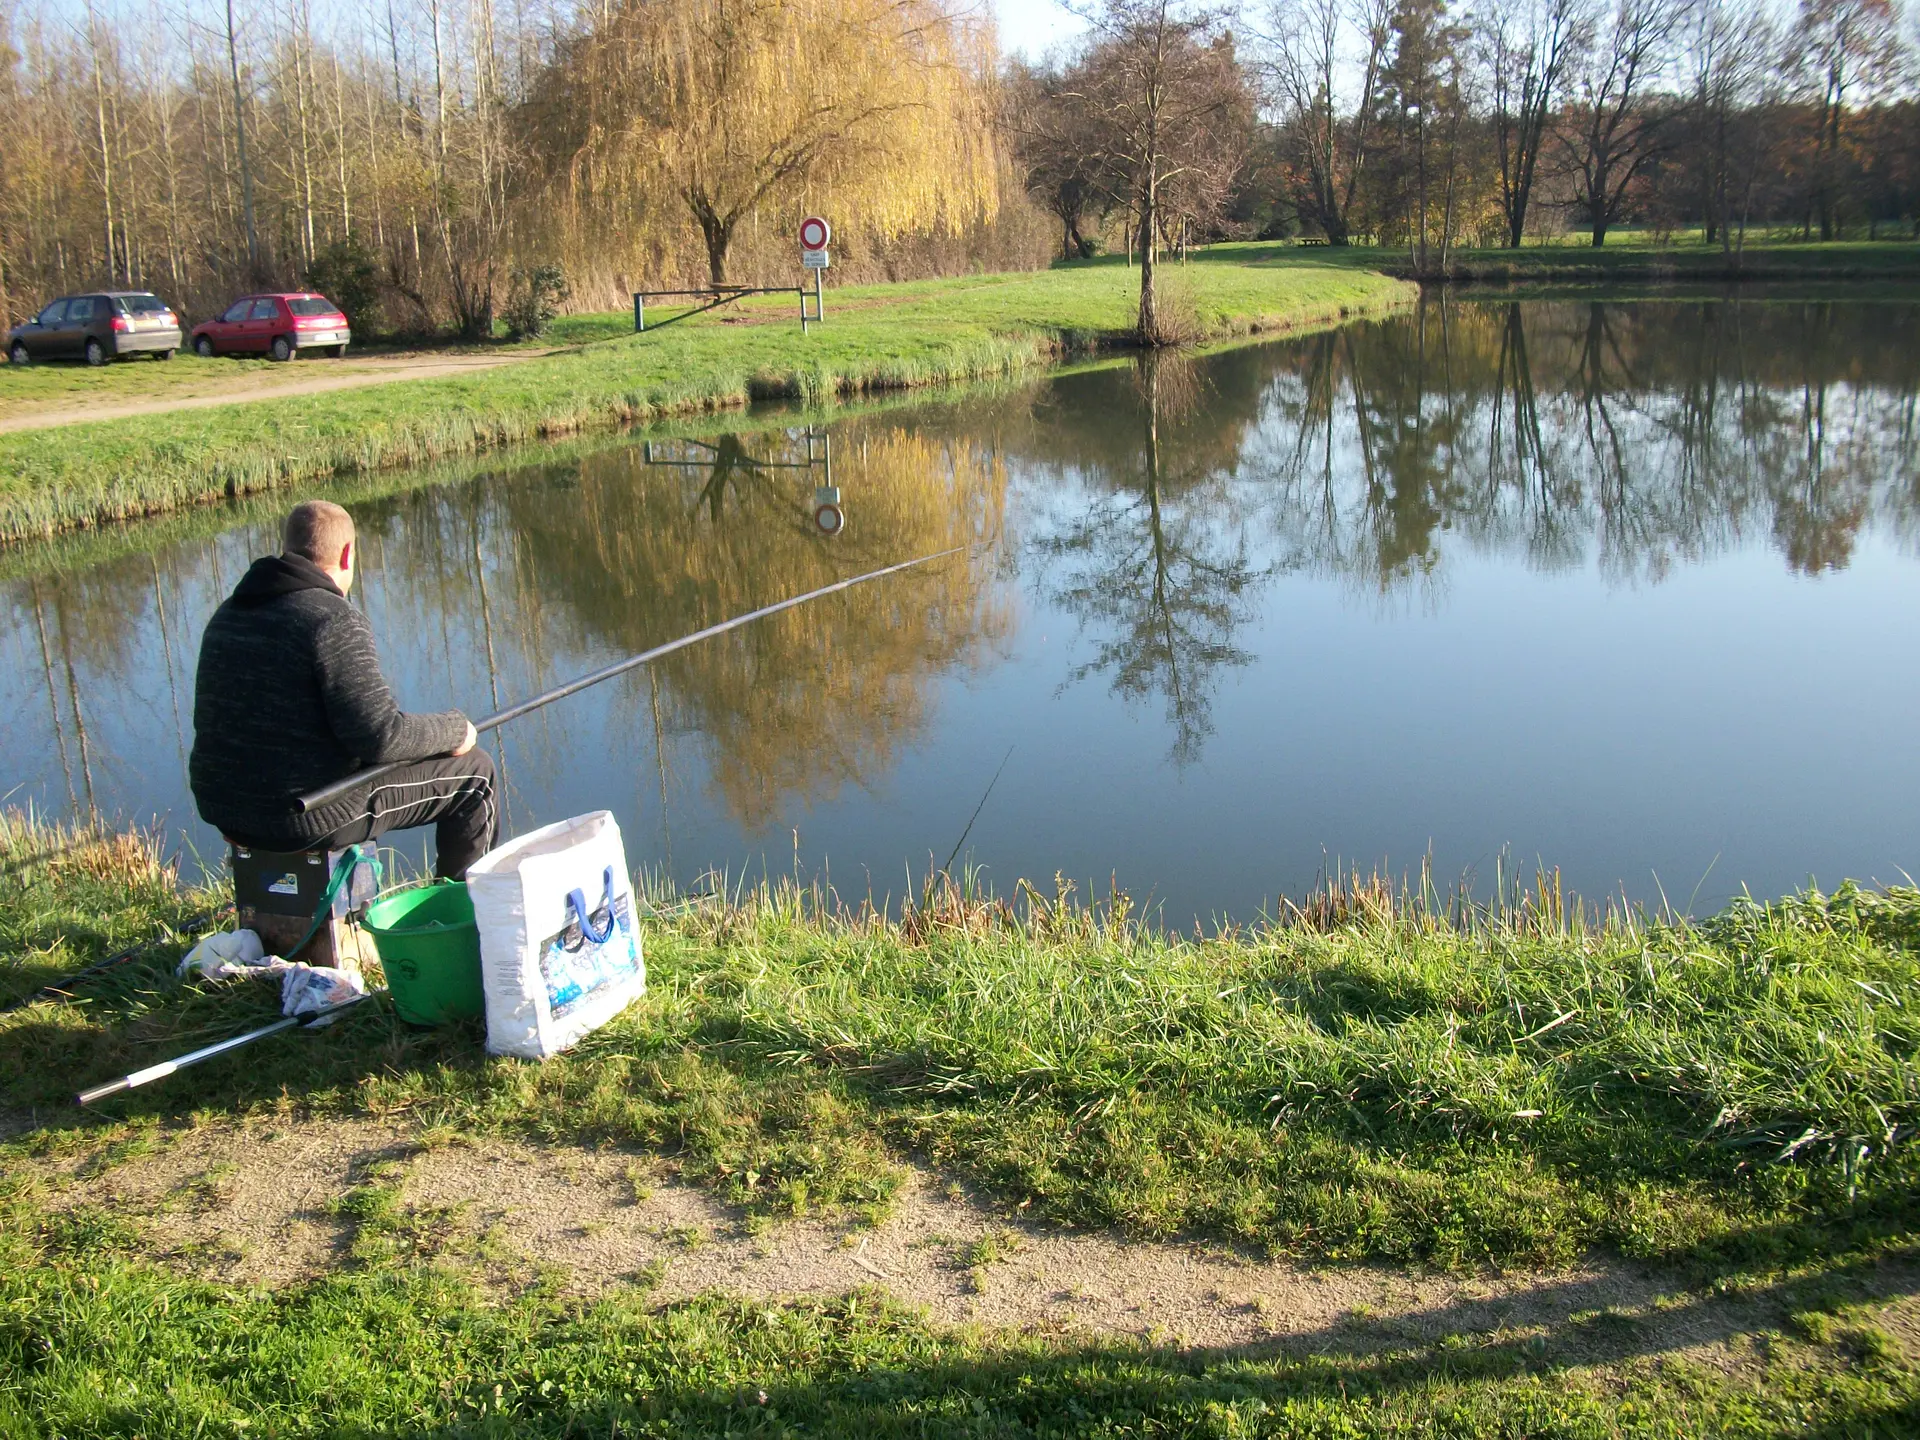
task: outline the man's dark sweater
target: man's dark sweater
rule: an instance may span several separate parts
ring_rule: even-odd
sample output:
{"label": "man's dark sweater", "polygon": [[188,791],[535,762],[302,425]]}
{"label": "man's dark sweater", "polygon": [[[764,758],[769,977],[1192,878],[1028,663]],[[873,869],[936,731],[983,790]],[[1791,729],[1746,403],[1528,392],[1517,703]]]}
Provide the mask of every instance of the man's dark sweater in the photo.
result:
{"label": "man's dark sweater", "polygon": [[307,815],[297,811],[296,796],[374,763],[419,760],[449,753],[465,740],[467,720],[459,711],[414,716],[399,711],[380,669],[371,628],[321,568],[296,555],[258,559],[211,619],[205,631],[197,670],[190,782],[201,816],[228,836],[267,848],[302,849],[365,810],[365,797],[352,795]]}

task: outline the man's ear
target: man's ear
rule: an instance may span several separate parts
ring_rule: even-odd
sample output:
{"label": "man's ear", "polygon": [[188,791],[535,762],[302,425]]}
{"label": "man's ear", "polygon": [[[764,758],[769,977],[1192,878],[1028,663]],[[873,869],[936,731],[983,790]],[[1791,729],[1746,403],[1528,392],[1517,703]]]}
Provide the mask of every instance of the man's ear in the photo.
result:
{"label": "man's ear", "polygon": [[346,571],[352,568],[352,560],[353,542],[349,541],[342,547],[338,564],[336,568],[341,571]]}

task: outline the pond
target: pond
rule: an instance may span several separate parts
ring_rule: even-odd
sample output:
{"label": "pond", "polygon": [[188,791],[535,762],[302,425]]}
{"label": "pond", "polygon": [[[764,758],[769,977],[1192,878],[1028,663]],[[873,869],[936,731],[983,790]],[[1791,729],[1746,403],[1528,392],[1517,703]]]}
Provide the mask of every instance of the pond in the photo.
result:
{"label": "pond", "polygon": [[[898,902],[935,865],[972,863],[999,893],[1064,877],[1084,896],[1118,885],[1173,925],[1253,919],[1343,867],[1476,887],[1544,865],[1584,896],[1711,911],[1742,890],[1773,897],[1816,879],[1898,882],[1920,856],[1920,674],[1910,644],[1920,600],[1920,342],[1911,305],[1826,298],[1514,300],[1454,296],[1382,322],[1224,352],[1093,366],[981,390],[851,409],[812,434],[792,416],[757,411],[718,421],[696,440],[625,437],[496,459],[454,475],[390,478],[352,503],[364,538],[359,590],[403,705],[484,713],[630,653],[834,579],[959,544],[967,553],[757,623],[515,721],[493,737],[513,831],[603,806],[618,815],[633,863],[681,884],[797,873],[850,901]],[[4,556],[5,804],[155,824],[175,834],[190,867],[221,856],[184,786],[198,631],[251,558],[276,547],[273,501]],[[829,538],[809,512],[829,454],[847,523]]]}

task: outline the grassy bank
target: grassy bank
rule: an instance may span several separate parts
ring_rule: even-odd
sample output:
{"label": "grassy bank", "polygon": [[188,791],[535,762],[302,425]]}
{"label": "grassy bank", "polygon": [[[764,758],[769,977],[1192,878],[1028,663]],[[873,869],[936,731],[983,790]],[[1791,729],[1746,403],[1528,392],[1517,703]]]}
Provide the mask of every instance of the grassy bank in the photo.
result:
{"label": "grassy bank", "polygon": [[[1920,1002],[1920,893],[1844,890],[1687,924],[1579,926],[1530,901],[1467,931],[1366,897],[1305,922],[1204,939],[1170,937],[1129,923],[1124,900],[1090,909],[1032,895],[1020,908],[943,893],[901,922],[827,914],[792,892],[696,907],[651,928],[652,995],[569,1057],[543,1067],[486,1063],[471,1031],[415,1032],[370,1009],[319,1040],[274,1044],[130,1098],[114,1113],[161,1118],[203,1109],[244,1114],[291,1094],[317,1115],[409,1114],[423,1124],[675,1150],[680,1168],[765,1214],[886,1206],[900,1177],[897,1156],[916,1152],[1058,1222],[1158,1236],[1206,1232],[1277,1253],[1438,1263],[1561,1262],[1596,1244],[1662,1262],[1741,1267],[1881,1243],[1920,1225],[1920,1168],[1905,1137],[1920,1120],[1914,1005]],[[0,1106],[68,1126],[72,1091],[272,1013],[272,996],[172,984],[172,946],[92,990],[87,1005],[34,1005],[0,1021]],[[6,994],[20,994],[156,926],[200,909],[123,836],[110,846],[15,825],[6,833],[0,911]]]}
{"label": "grassy bank", "polygon": [[[1195,941],[1141,931],[1116,901],[1089,908],[1029,894],[1017,909],[942,891],[900,923],[819,913],[813,897],[787,891],[686,908],[648,924],[651,995],[573,1053],[542,1066],[483,1060],[475,1028],[414,1032],[368,1006],[321,1034],[280,1037],[82,1116],[69,1103],[73,1088],[248,1026],[273,1006],[249,986],[199,990],[169,978],[186,936],[88,988],[83,1004],[36,1004],[0,1018],[0,1109],[9,1119],[0,1237],[0,1434],[771,1434],[1504,1435],[1905,1434],[1920,1415],[1920,1375],[1849,1278],[1910,1251],[1920,1208],[1906,1137],[1920,1111],[1911,1006],[1920,1001],[1920,894],[1852,892],[1742,908],[1698,925],[1580,924],[1539,893],[1456,929],[1376,893],[1352,893],[1288,924]],[[884,1214],[912,1157],[977,1181],[1013,1213],[1148,1236],[1213,1235],[1277,1253],[1455,1265],[1560,1262],[1595,1244],[1668,1265],[1702,1289],[1670,1300],[1680,1314],[1715,1292],[1764,1297],[1785,1316],[1730,1369],[1671,1354],[1625,1315],[1582,1319],[1551,1335],[1502,1331],[1438,1340],[1397,1331],[1245,1354],[940,1329],[877,1296],[771,1305],[718,1296],[657,1306],[642,1282],[589,1304],[535,1283],[503,1295],[433,1248],[431,1217],[408,1215],[371,1181],[346,1209],[359,1233],[338,1273],[269,1293],[210,1283],[147,1257],[138,1213],[55,1204],[35,1166],[61,1154],[107,1168],[199,1126],[249,1114],[271,1123],[381,1116],[435,1144],[485,1134],[656,1155],[769,1225],[803,1213]],[[0,999],[11,998],[201,908],[136,837],[54,831],[11,818],[0,831]]]}
{"label": "grassy bank", "polygon": [[[46,433],[27,431],[0,437],[0,540],[13,540],[234,495],[470,454],[519,441],[780,397],[817,401],[842,395],[1009,374],[1079,351],[1126,343],[1137,280],[1121,268],[975,277],[830,291],[827,323],[801,337],[792,302],[767,297],[640,335],[581,344],[567,352],[462,376],[108,421]],[[1405,302],[1410,288],[1383,275],[1296,260],[1173,268],[1167,298],[1197,340],[1324,325]]]}
{"label": "grassy bank", "polygon": [[[1732,257],[1694,235],[1661,242],[1642,234],[1618,235],[1600,249],[1563,240],[1508,249],[1455,248],[1442,271],[1435,254],[1427,272],[1422,273],[1411,250],[1395,246],[1304,247],[1292,242],[1252,242],[1217,245],[1193,252],[1194,262],[1245,265],[1297,263],[1308,256],[1313,264],[1413,278],[1508,284],[1737,284],[1797,282],[1907,282],[1920,280],[1920,241],[1779,241],[1753,236],[1740,254]],[[1105,256],[1062,268],[1125,268],[1125,256]]]}
{"label": "grassy bank", "polygon": [[[278,524],[288,507],[285,496],[262,490],[143,518],[98,524],[0,546],[0,582],[83,570],[172,545],[215,536],[247,523]],[[423,465],[339,477],[326,492],[342,504],[353,505],[423,489],[461,486],[485,477],[527,473],[548,466],[574,466],[588,456],[631,443],[623,431],[591,430],[548,442],[460,456]],[[978,401],[1044,382],[1031,376],[867,394],[842,400],[764,404],[726,420],[725,429],[745,436],[950,401]],[[657,439],[712,436],[713,417],[697,414],[659,420],[647,425],[647,435]],[[1132,357],[1121,355],[1086,360],[1048,373],[1132,364]]]}

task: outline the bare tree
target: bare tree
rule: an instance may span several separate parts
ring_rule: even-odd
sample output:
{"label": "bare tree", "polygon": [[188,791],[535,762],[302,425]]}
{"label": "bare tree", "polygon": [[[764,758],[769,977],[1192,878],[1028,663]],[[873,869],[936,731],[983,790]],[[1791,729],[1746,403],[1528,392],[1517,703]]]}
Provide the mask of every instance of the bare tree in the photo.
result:
{"label": "bare tree", "polygon": [[[1302,175],[1301,209],[1321,228],[1329,244],[1343,246],[1351,242],[1350,218],[1368,162],[1378,93],[1392,35],[1393,0],[1273,0],[1268,13],[1265,69],[1271,96],[1292,136]],[[1345,51],[1358,39],[1358,84],[1351,111],[1342,112],[1341,79],[1347,68]]]}
{"label": "bare tree", "polygon": [[243,93],[234,0],[224,0],[224,34],[234,107],[241,177],[249,276],[250,280],[257,278],[262,269],[255,217],[253,175],[249,161],[245,103]]}
{"label": "bare tree", "polygon": [[1521,246],[1553,114],[1563,88],[1568,67],[1588,34],[1586,0],[1485,0],[1478,10],[1476,28],[1481,66],[1485,73],[1507,246]]}
{"label": "bare tree", "polygon": [[1008,75],[1002,121],[1011,135],[1015,152],[1025,171],[1028,193],[1061,224],[1061,258],[1072,259],[1088,252],[1088,242],[1080,227],[1089,214],[1105,216],[1119,201],[1103,164],[1095,116],[1084,98],[1088,89],[1083,61],[1055,74],[1032,70],[1015,62]]}
{"label": "bare tree", "polygon": [[1156,290],[1156,262],[1165,201],[1170,187],[1198,188],[1206,176],[1236,168],[1245,154],[1245,131],[1236,129],[1246,91],[1228,38],[1221,33],[1222,12],[1179,5],[1172,0],[1107,0],[1089,15],[1098,40],[1084,67],[1084,86],[1078,93],[1097,122],[1098,155],[1129,206],[1142,246],[1137,332],[1144,344],[1157,345],[1174,338],[1163,323]]}
{"label": "bare tree", "polygon": [[1811,200],[1818,219],[1821,240],[1833,240],[1838,228],[1839,191],[1849,94],[1882,86],[1895,74],[1900,60],[1898,12],[1892,0],[1802,0],[1790,44],[1791,63],[1816,111],[1815,150]]}
{"label": "bare tree", "polygon": [[1699,202],[1709,244],[1718,239],[1724,255],[1733,257],[1743,250],[1754,187],[1765,148],[1768,84],[1779,38],[1767,15],[1756,15],[1735,0],[1695,0],[1687,17],[1686,54],[1689,62],[1690,160],[1699,185]]}
{"label": "bare tree", "polygon": [[1570,124],[1564,138],[1575,181],[1573,208],[1589,223],[1592,247],[1603,248],[1608,228],[1620,218],[1631,187],[1657,155],[1668,115],[1652,93],[1667,61],[1681,10],[1674,0],[1618,0],[1576,74]]}

